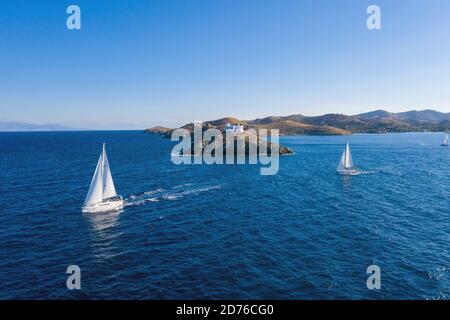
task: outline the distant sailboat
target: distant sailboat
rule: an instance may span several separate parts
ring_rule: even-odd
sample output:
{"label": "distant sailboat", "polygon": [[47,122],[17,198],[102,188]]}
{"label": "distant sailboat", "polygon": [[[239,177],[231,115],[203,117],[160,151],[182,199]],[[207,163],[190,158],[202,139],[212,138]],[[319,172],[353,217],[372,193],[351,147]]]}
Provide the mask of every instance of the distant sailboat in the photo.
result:
{"label": "distant sailboat", "polygon": [[444,139],[441,145],[442,146],[447,146],[448,148],[449,144],[449,138],[448,134],[446,134]]}
{"label": "distant sailboat", "polygon": [[106,211],[118,210],[122,208],[124,203],[122,197],[117,195],[111,173],[108,160],[106,153],[105,144],[103,144],[102,152],[99,159],[89,190],[82,209],[83,212],[90,213]]}
{"label": "distant sailboat", "polygon": [[353,162],[351,153],[348,141],[347,141],[345,150],[344,151],[341,157],[341,159],[339,165],[336,172],[342,175],[353,175],[358,173],[358,172],[357,168],[353,165]]}

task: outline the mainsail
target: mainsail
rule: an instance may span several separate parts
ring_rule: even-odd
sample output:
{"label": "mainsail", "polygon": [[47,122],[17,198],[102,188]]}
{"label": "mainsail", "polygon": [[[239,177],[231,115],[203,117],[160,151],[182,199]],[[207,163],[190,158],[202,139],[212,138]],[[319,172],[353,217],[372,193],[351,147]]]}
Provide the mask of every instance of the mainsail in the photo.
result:
{"label": "mainsail", "polygon": [[342,155],[338,168],[339,171],[350,169],[354,168],[353,167],[353,162],[351,153],[348,141],[347,142],[346,147]]}
{"label": "mainsail", "polygon": [[101,202],[106,199],[117,196],[116,192],[112,178],[111,172],[109,166],[105,148],[105,144],[103,144],[103,148],[88,192],[87,196],[84,203],[84,206],[88,206],[96,204]]}
{"label": "mainsail", "polygon": [[443,142],[442,145],[449,145],[449,138],[448,134],[446,134]]}
{"label": "mainsail", "polygon": [[104,164],[103,169],[104,167],[103,174],[103,199],[106,199],[111,198],[117,196],[110,169],[108,159],[106,153],[105,146],[103,145]]}

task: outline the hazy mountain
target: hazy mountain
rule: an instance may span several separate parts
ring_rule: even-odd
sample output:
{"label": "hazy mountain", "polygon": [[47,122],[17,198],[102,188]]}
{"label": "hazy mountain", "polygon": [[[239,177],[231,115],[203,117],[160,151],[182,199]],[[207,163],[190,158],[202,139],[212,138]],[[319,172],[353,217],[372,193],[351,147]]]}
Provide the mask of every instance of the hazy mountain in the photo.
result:
{"label": "hazy mountain", "polygon": [[32,124],[19,122],[5,121],[0,121],[0,131],[63,131],[76,130],[74,129],[63,126],[56,124]]}
{"label": "hazy mountain", "polygon": [[[327,114],[320,116],[307,117],[300,114],[287,116],[272,116],[264,118],[252,120],[241,120],[229,117],[203,122],[204,129],[211,128],[215,128],[223,130],[226,123],[235,124],[242,124],[246,130],[251,129],[279,129],[281,135],[298,135],[302,134],[321,135],[340,135],[354,133],[377,133],[400,132],[443,131],[450,130],[450,113],[444,113],[432,110],[412,111],[397,113],[392,113],[382,110],[374,111],[357,115]],[[146,130],[146,132],[170,136],[173,129],[162,127],[154,127]],[[182,127],[192,130],[192,124],[187,124]]]}
{"label": "hazy mountain", "polygon": [[439,123],[445,121],[450,120],[450,113],[444,113],[433,110],[412,111],[397,113],[392,113],[382,110],[375,111],[358,115],[358,117],[366,119],[381,119],[402,121],[414,123]]}

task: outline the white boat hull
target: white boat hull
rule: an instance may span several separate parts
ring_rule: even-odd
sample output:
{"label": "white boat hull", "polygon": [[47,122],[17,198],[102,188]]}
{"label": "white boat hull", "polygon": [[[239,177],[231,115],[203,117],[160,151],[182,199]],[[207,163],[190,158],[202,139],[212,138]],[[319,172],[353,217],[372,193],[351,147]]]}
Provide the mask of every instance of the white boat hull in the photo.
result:
{"label": "white boat hull", "polygon": [[102,212],[117,211],[123,209],[124,205],[124,201],[121,197],[120,199],[109,200],[107,199],[99,203],[92,205],[83,207],[82,210],[83,213],[95,213]]}
{"label": "white boat hull", "polygon": [[353,169],[349,169],[337,170],[337,173],[341,175],[358,175],[359,173],[359,171],[355,168],[351,168]]}

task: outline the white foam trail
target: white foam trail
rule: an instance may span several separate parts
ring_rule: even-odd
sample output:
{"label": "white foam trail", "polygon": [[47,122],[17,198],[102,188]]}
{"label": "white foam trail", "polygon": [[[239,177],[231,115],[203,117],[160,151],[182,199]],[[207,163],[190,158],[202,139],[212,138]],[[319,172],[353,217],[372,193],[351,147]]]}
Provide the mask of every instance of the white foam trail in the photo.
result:
{"label": "white foam trail", "polygon": [[[133,195],[129,196],[125,201],[125,206],[139,206],[144,205],[150,202],[158,202],[163,200],[174,201],[184,197],[192,194],[196,194],[209,191],[215,189],[219,189],[222,187],[219,185],[215,185],[217,186],[203,187],[204,188],[191,189],[179,192],[168,192],[163,194],[165,190],[162,188],[145,192],[143,194]],[[192,184],[188,183],[186,184],[182,184],[176,185],[171,188],[174,190],[178,190],[182,188],[192,186]]]}
{"label": "white foam trail", "polygon": [[152,191],[149,191],[143,193],[146,195],[152,195],[156,193],[159,193],[164,191],[164,189],[160,188],[157,189]]}
{"label": "white foam trail", "polygon": [[353,175],[364,175],[371,174],[375,174],[375,171],[359,171]]}
{"label": "white foam trail", "polygon": [[177,189],[185,187],[189,187],[193,185],[191,183],[187,183],[185,184],[179,184],[174,186],[174,187],[172,188]]}
{"label": "white foam trail", "polygon": [[181,195],[164,195],[162,198],[166,200],[175,200],[181,197]]}

